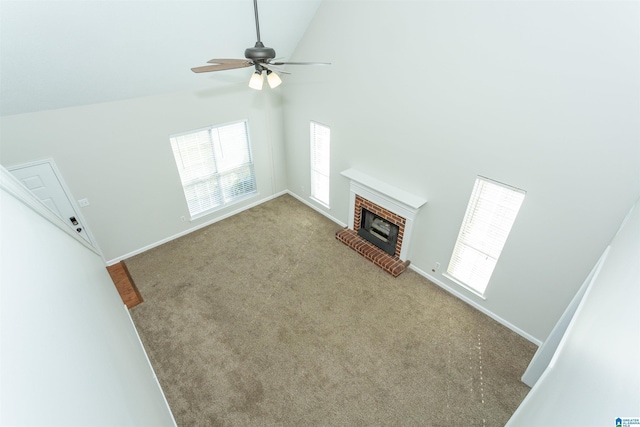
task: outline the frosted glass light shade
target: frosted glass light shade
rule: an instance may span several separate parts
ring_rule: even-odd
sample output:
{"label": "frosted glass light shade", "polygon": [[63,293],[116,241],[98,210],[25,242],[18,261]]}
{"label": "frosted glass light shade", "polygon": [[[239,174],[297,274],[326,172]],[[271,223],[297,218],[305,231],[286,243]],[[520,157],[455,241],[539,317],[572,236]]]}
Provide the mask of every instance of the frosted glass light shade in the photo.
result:
{"label": "frosted glass light shade", "polygon": [[267,80],[269,85],[271,89],[278,87],[282,82],[282,81],[278,75],[275,72],[269,71],[267,73]]}
{"label": "frosted glass light shade", "polygon": [[249,87],[256,90],[262,90],[263,83],[263,79],[262,74],[257,71],[253,73],[251,78],[249,82]]}

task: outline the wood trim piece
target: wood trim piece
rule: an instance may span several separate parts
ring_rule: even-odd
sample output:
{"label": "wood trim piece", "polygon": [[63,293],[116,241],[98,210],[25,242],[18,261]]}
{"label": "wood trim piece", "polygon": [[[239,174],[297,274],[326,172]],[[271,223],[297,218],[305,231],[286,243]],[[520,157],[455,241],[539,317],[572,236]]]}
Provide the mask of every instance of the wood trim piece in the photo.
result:
{"label": "wood trim piece", "polygon": [[142,297],[134,283],[124,261],[120,261],[119,263],[106,267],[121,297],[123,302],[129,309],[143,302]]}

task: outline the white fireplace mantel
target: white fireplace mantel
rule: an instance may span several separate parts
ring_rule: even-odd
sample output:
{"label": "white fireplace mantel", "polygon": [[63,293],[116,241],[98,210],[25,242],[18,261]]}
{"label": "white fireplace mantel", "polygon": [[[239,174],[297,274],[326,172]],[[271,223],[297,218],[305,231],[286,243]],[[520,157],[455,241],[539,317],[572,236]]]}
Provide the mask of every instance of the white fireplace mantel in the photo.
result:
{"label": "white fireplace mantel", "polygon": [[406,261],[414,220],[419,208],[428,201],[424,198],[413,194],[384,182],[380,180],[355,169],[351,168],[341,172],[341,174],[350,180],[350,206],[348,227],[353,230],[355,213],[354,211],[356,194],[406,219],[403,242],[399,258]]}
{"label": "white fireplace mantel", "polygon": [[384,182],[376,178],[352,168],[341,172],[342,175],[348,178],[353,182],[355,182],[365,186],[381,194],[398,202],[411,210],[416,210],[418,209],[427,202],[427,200]]}

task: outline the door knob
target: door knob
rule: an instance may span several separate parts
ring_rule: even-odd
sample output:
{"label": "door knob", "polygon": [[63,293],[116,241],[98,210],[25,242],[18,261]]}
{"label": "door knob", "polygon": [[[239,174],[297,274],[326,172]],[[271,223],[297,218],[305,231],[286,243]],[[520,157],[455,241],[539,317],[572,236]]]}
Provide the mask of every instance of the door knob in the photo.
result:
{"label": "door knob", "polygon": [[78,222],[74,216],[73,216],[68,219],[71,221],[72,225],[78,225]]}

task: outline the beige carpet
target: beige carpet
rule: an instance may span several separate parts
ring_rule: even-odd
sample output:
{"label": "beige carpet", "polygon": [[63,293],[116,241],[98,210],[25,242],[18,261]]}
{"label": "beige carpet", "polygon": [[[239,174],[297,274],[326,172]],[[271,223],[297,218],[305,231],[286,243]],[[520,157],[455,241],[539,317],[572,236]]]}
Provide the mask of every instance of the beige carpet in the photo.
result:
{"label": "beige carpet", "polygon": [[335,239],[339,226],[288,195],[276,199],[127,260],[127,266],[145,301],[130,311],[179,426],[375,426],[503,426],[530,389],[519,380],[537,347],[410,270],[395,279]]}

